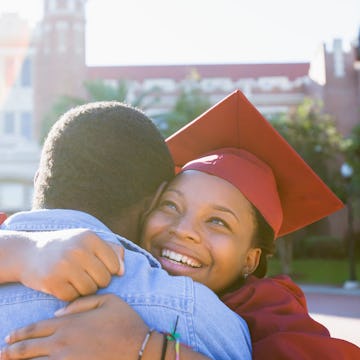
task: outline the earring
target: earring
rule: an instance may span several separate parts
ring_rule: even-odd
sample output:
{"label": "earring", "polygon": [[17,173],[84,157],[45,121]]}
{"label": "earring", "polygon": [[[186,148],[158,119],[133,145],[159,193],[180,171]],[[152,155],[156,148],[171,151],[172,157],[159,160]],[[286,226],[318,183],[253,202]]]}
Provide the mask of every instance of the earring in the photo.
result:
{"label": "earring", "polygon": [[248,271],[249,271],[247,267],[244,269],[243,276],[243,278],[246,280],[249,274],[248,275]]}

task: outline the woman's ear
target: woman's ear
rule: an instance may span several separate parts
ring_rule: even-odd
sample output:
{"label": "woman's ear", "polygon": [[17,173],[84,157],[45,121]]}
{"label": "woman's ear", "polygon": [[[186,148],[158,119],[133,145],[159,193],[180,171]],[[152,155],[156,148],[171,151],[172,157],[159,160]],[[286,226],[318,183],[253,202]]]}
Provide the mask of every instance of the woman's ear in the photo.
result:
{"label": "woman's ear", "polygon": [[246,276],[252,274],[257,268],[259,264],[262,250],[259,248],[250,248],[247,253],[243,270],[243,274],[246,278]]}

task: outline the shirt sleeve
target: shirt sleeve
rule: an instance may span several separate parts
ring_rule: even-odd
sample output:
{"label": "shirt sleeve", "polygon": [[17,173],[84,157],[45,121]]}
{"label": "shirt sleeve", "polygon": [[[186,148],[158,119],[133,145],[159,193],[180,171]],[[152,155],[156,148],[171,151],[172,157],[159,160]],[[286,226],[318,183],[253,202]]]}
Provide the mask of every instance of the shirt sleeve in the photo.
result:
{"label": "shirt sleeve", "polygon": [[[196,350],[211,358],[218,360],[236,359],[239,360],[252,358],[252,351],[250,333],[247,325],[244,319],[230,309],[210,290],[206,287],[198,283],[194,283],[194,292],[195,296],[194,307],[194,328],[196,333],[196,337],[195,341],[198,346]],[[210,354],[207,349],[212,349]]]}

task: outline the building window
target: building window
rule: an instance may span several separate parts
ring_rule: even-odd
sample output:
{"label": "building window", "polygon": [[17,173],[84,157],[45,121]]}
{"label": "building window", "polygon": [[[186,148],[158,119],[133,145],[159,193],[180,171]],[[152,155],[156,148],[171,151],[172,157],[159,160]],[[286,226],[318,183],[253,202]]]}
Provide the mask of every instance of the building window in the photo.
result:
{"label": "building window", "polygon": [[11,112],[6,112],[4,115],[4,133],[7,134],[14,134],[15,132],[15,113]]}
{"label": "building window", "polygon": [[67,5],[67,0],[58,0],[58,9],[66,9]]}
{"label": "building window", "polygon": [[30,112],[23,112],[21,115],[20,128],[20,132],[23,137],[30,140],[32,137],[32,116]]}
{"label": "building window", "polygon": [[75,51],[78,53],[82,53],[84,49],[84,38],[83,27],[80,25],[82,24],[75,24],[74,27],[74,43]]}
{"label": "building window", "polygon": [[7,57],[5,60],[5,79],[6,85],[7,87],[11,87],[14,84],[16,71],[15,66],[15,58],[13,57]]}
{"label": "building window", "polygon": [[83,2],[81,0],[77,0],[79,1],[76,1],[76,11],[80,13],[81,12],[83,11]]}
{"label": "building window", "polygon": [[61,53],[63,53],[66,51],[67,47],[67,42],[69,34],[68,32],[69,28],[69,26],[67,22],[63,21],[58,21],[56,25],[57,39],[57,51]]}
{"label": "building window", "polygon": [[22,65],[21,74],[21,86],[26,87],[30,87],[31,85],[31,62],[29,58],[26,58],[23,63]]}

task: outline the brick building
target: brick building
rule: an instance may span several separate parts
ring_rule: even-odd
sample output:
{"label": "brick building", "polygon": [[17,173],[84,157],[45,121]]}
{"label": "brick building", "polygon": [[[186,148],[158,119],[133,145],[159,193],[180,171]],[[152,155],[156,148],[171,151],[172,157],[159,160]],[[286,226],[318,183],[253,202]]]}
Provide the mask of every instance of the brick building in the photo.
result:
{"label": "brick building", "polygon": [[[306,96],[317,97],[323,101],[325,110],[336,118],[338,127],[343,134],[348,135],[352,127],[360,122],[360,71],[354,49],[345,53],[340,40],[334,40],[333,49],[320,48],[311,61],[302,63],[224,64],[209,65],[197,64],[158,66],[102,66],[90,67],[85,64],[86,0],[44,0],[44,17],[35,29],[30,29],[28,25],[14,14],[3,15],[0,19],[0,97],[1,101],[0,114],[0,209],[11,211],[30,207],[30,179],[35,171],[39,155],[38,142],[42,120],[59,95],[83,96],[83,81],[99,79],[111,84],[119,80],[127,80],[130,92],[130,99],[145,90],[156,89],[156,95],[159,99],[152,108],[146,110],[154,119],[172,108],[181,90],[195,82],[202,90],[213,104],[237,88],[241,89],[265,116],[269,118],[277,114],[286,112],[303,101]],[[11,202],[8,195],[9,184],[17,184],[24,195],[8,207]],[[30,165],[26,175],[17,171],[26,157]],[[19,154],[19,143],[24,152],[23,158]],[[341,231],[336,224],[335,232]]]}

